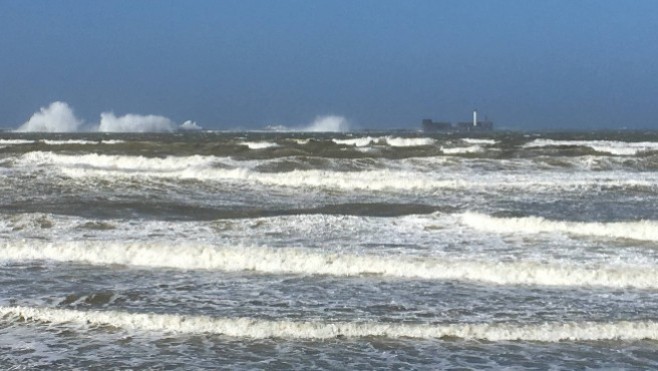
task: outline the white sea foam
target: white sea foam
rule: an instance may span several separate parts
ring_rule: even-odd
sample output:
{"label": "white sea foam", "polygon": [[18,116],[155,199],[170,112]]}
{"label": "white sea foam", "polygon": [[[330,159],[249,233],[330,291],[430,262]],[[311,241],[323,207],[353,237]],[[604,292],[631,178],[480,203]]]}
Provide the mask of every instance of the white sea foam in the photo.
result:
{"label": "white sea foam", "polygon": [[16,139],[0,139],[0,145],[3,146],[21,145],[26,144],[32,144],[36,142],[34,140]]}
{"label": "white sea foam", "polygon": [[641,152],[652,151],[658,151],[658,142],[631,142],[611,141],[597,140],[589,141],[567,140],[536,139],[524,145],[525,148],[537,148],[555,146],[577,146],[588,147],[598,152],[613,154],[613,155],[628,156],[635,155]]}
{"label": "white sea foam", "polygon": [[242,145],[246,146],[250,149],[256,150],[259,149],[263,149],[276,147],[279,145],[278,144],[271,142],[241,142],[240,145]]}
{"label": "white sea foam", "polygon": [[57,101],[52,103],[47,107],[41,107],[39,111],[33,114],[31,118],[17,129],[18,132],[75,132],[82,126],[83,122],[75,116],[74,112],[67,103]]}
{"label": "white sea foam", "polygon": [[244,317],[217,317],[171,314],[137,313],[114,311],[87,311],[41,307],[0,307],[0,321],[6,322],[27,321],[44,322],[60,326],[69,326],[77,328],[91,328],[99,326],[110,326],[128,331],[136,331],[197,334],[219,334],[232,337],[249,338],[329,339],[339,337],[356,338],[363,337],[422,338],[426,339],[452,337],[492,341],[532,341],[551,342],[566,341],[635,340],[658,340],[658,323],[651,321],[579,322],[528,324],[506,323],[440,324],[413,324],[374,322],[340,322],[273,320]]}
{"label": "white sea foam", "polygon": [[18,145],[33,144],[44,144],[53,146],[66,145],[98,145],[100,144],[107,145],[123,143],[125,141],[119,140],[101,140],[97,141],[83,140],[0,140],[0,148],[6,148],[12,146]]}
{"label": "white sea foam", "polygon": [[190,120],[187,120],[179,126],[180,131],[181,130],[188,131],[198,131],[203,130],[203,127],[202,127],[195,122]]}
{"label": "white sea foam", "polygon": [[[100,123],[94,124],[85,124],[82,120],[77,118],[71,108],[67,103],[57,101],[52,103],[47,107],[43,107],[37,112],[26,122],[17,129],[18,132],[69,132],[88,131],[111,132],[170,132],[177,128],[175,123],[167,117],[154,115],[125,114],[127,115],[117,117],[111,112],[107,112],[101,113]],[[179,127],[182,129],[201,129],[198,125],[188,120]]]}
{"label": "white sea foam", "polygon": [[28,168],[47,166],[51,169],[73,178],[95,177],[120,179],[126,177],[187,179],[296,188],[310,188],[347,190],[434,191],[443,189],[518,189],[535,191],[547,191],[612,187],[643,187],[654,188],[658,186],[658,173],[640,173],[609,171],[572,173],[566,172],[517,172],[475,173],[469,171],[453,173],[418,171],[411,168],[366,170],[349,172],[326,170],[298,170],[282,173],[263,173],[255,171],[244,161],[232,164],[239,167],[229,169],[216,165],[225,164],[228,160],[210,156],[189,156],[158,158],[150,158],[138,156],[94,155],[73,156],[47,152],[29,152],[15,159],[16,165]]}
{"label": "white sea foam", "polygon": [[175,126],[174,122],[165,117],[156,115],[145,115],[129,114],[118,117],[110,112],[101,113],[101,120],[96,131],[103,132],[169,132],[174,130]]}
{"label": "white sea foam", "polygon": [[500,218],[478,213],[466,213],[462,215],[462,222],[479,230],[499,233],[510,233],[514,234],[521,233],[531,234],[538,233],[563,233],[575,235],[611,238],[619,238],[649,241],[658,241],[658,221],[652,221],[648,220],[627,222],[611,222],[607,223],[587,222],[554,221],[539,217]]}
{"label": "white sea foam", "polygon": [[362,137],[343,139],[331,139],[335,143],[341,145],[360,147],[366,147],[375,144],[383,145],[384,144],[394,147],[407,147],[428,146],[433,145],[436,141],[431,138],[408,138],[388,136],[384,137],[377,137],[365,136],[367,137]]}
{"label": "white sea foam", "polygon": [[126,142],[122,140],[99,140],[95,141],[89,140],[76,140],[70,139],[72,140],[43,140],[42,142],[48,145],[88,145],[107,144],[105,145],[114,144],[118,144]]}
{"label": "white sea foam", "polygon": [[452,155],[457,154],[463,154],[476,153],[483,152],[484,150],[483,146],[477,145],[471,145],[473,146],[461,147],[455,147],[449,148],[445,147],[441,147],[441,149],[444,154],[448,154]]}
{"label": "white sea foam", "polygon": [[379,139],[368,136],[369,137],[364,137],[345,139],[332,139],[333,142],[339,145],[351,146],[360,147],[365,147],[370,145],[379,141]]}
{"label": "white sea foam", "polygon": [[219,162],[219,158],[212,156],[204,156],[198,155],[181,157],[171,156],[163,158],[151,158],[140,156],[122,156],[91,154],[75,156],[61,155],[50,152],[30,152],[22,155],[20,162],[35,164],[39,166],[57,165],[66,173],[72,174],[77,169],[83,172],[88,171],[104,171],[116,173],[121,172],[129,174],[137,172],[158,173],[167,173],[184,171],[186,170],[191,171],[202,168],[210,168]]}
{"label": "white sea foam", "polygon": [[42,140],[9,139],[0,139],[0,146],[22,145],[27,144],[31,144],[42,143],[48,145],[86,145],[109,144],[118,144],[126,142],[121,140],[82,140],[78,139],[60,140],[52,140],[48,139]]}
{"label": "white sea foam", "polygon": [[470,281],[501,285],[593,286],[621,288],[628,287],[647,289],[658,289],[658,272],[652,268],[640,266],[602,266],[593,268],[573,265],[524,262],[470,261],[448,259],[412,257],[402,257],[394,255],[354,254],[345,254],[297,248],[241,247],[219,247],[211,245],[184,243],[146,243],[142,242],[124,243],[97,241],[46,243],[30,240],[16,240],[0,244],[0,261],[50,260],[64,262],[72,261],[100,265],[118,264],[132,266],[229,271],[250,271],[274,274],[326,275],[341,276],[379,275],[388,277]]}
{"label": "white sea foam", "polygon": [[390,136],[384,138],[387,144],[393,147],[408,147],[425,146],[429,146],[433,145],[436,141],[431,138],[413,138],[391,137]]}
{"label": "white sea foam", "polygon": [[468,138],[463,138],[462,141],[469,144],[488,145],[494,145],[498,142],[496,140],[490,139],[469,138]]}

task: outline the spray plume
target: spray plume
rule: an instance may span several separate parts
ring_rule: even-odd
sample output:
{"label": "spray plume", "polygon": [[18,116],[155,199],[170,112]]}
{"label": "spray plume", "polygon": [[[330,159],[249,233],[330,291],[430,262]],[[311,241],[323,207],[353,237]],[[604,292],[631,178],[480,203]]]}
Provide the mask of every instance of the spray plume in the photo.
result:
{"label": "spray plume", "polygon": [[103,132],[170,132],[179,128],[185,130],[199,130],[202,128],[194,122],[188,120],[179,127],[173,121],[166,117],[155,115],[149,115],[127,114],[123,116],[117,116],[111,112],[103,112],[100,116],[100,122],[96,124],[85,125],[84,122],[76,117],[71,107],[65,102],[57,101],[52,103],[47,107],[42,107],[38,112],[34,113],[30,119],[19,127],[16,131],[21,132],[76,132],[80,131]]}

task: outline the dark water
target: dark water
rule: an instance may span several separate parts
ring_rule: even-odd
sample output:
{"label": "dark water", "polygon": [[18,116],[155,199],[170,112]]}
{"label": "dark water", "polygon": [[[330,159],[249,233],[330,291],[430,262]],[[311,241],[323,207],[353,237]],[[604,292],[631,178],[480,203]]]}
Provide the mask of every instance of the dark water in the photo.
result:
{"label": "dark water", "polygon": [[0,364],[5,368],[209,368],[326,369],[559,368],[656,368],[658,331],[658,133],[599,133],[531,134],[494,132],[483,135],[390,132],[342,134],[267,133],[107,134],[0,134]]}

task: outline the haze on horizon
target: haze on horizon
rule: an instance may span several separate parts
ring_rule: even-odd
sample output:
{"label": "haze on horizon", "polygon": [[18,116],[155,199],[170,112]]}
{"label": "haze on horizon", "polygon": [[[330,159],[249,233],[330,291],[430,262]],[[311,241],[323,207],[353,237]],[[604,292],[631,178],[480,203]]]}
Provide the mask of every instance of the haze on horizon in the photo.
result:
{"label": "haze on horizon", "polygon": [[418,129],[422,118],[451,121],[468,120],[474,107],[494,121],[498,128],[519,130],[606,129],[658,129],[658,48],[654,46],[658,28],[658,2],[649,0],[628,2],[601,0],[531,2],[518,0],[466,1],[319,0],[143,1],[92,2],[80,0],[44,1],[0,1],[0,128],[16,129],[53,102],[65,102],[74,109],[76,122],[121,125],[123,117],[155,118],[172,127],[190,120],[207,129],[258,129],[273,125],[301,127],[323,116],[349,121],[352,129]]}

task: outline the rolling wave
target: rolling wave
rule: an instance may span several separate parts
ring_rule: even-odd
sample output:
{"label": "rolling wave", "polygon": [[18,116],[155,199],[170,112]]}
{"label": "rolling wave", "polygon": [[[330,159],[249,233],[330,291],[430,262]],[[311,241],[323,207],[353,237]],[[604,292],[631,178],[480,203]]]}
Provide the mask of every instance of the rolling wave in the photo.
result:
{"label": "rolling wave", "polygon": [[486,145],[494,145],[499,143],[498,141],[493,139],[473,138],[462,138],[461,140],[464,142],[471,144]]}
{"label": "rolling wave", "polygon": [[254,150],[270,148],[278,147],[280,145],[276,144],[278,143],[261,141],[259,142],[241,142],[238,144],[246,146],[250,149]]}
{"label": "rolling wave", "polygon": [[380,169],[353,171],[340,171],[319,169],[295,170],[284,172],[260,172],[245,166],[249,164],[218,157],[201,155],[159,158],[90,154],[77,156],[65,155],[48,152],[31,152],[22,155],[15,160],[16,164],[27,169],[46,166],[72,178],[96,177],[107,178],[123,178],[128,177],[186,179],[205,181],[246,183],[285,187],[304,187],[349,190],[410,190],[433,191],[440,189],[467,189],[471,190],[494,189],[522,189],[534,191],[542,191],[640,187],[653,189],[658,186],[658,173],[646,173],[611,171],[587,172],[545,172],[527,171],[522,173],[514,171],[477,173],[469,169],[458,173],[429,172],[422,168],[417,169],[405,162],[400,169]]}
{"label": "rolling wave", "polygon": [[658,151],[658,142],[627,142],[617,141],[595,140],[588,141],[572,140],[535,139],[522,147],[527,148],[558,147],[587,147],[597,152],[606,153],[622,156],[632,156],[642,152]]}
{"label": "rolling wave", "polygon": [[35,140],[19,139],[0,139],[0,149],[14,146],[29,145],[38,145],[58,146],[73,145],[83,145],[87,146],[96,145],[107,145],[124,143],[124,140],[107,140],[109,139],[101,140],[88,140],[74,139],[62,140],[40,139]]}
{"label": "rolling wave", "polygon": [[191,170],[205,168],[211,168],[220,162],[220,157],[196,155],[182,157],[170,156],[162,158],[156,158],[140,156],[125,156],[90,154],[73,156],[56,154],[51,152],[30,152],[20,156],[18,164],[42,166],[54,165],[60,167],[64,172],[75,173],[76,168],[82,175],[86,171],[105,171],[113,173],[123,172],[128,173],[140,172],[155,173],[169,173],[177,171]]}
{"label": "rolling wave", "polygon": [[0,247],[0,261],[12,261],[49,260],[64,262],[72,261],[100,265],[110,265],[114,264],[163,268],[232,271],[250,271],[271,274],[325,275],[342,276],[379,275],[385,277],[411,279],[456,280],[501,285],[588,286],[621,288],[630,287],[645,289],[658,289],[658,271],[650,267],[636,266],[606,266],[593,268],[573,265],[536,263],[532,262],[470,261],[432,257],[422,258],[403,257],[395,255],[345,254],[297,248],[243,247],[217,247],[212,245],[175,243],[121,243],[96,241],[49,243],[23,240],[3,243]]}
{"label": "rolling wave", "polygon": [[429,138],[413,138],[391,137],[385,137],[385,140],[388,145],[392,147],[410,147],[429,146],[435,144],[436,140]]}
{"label": "rolling wave", "polygon": [[442,152],[445,154],[453,155],[457,154],[461,154],[478,153],[484,151],[483,147],[479,145],[470,145],[472,146],[464,147],[441,147]]}
{"label": "rolling wave", "polygon": [[1,322],[20,323],[25,321],[44,322],[57,325],[67,325],[79,328],[92,328],[100,326],[110,326],[130,331],[138,331],[193,334],[219,334],[232,337],[251,338],[329,339],[339,337],[353,338],[366,337],[410,338],[455,338],[495,341],[530,341],[551,342],[566,341],[639,340],[658,340],[658,323],[651,321],[581,322],[527,324],[496,323],[454,324],[413,324],[370,322],[339,322],[270,320],[244,317],[232,318],[201,316],[188,316],[173,314],[134,313],[115,311],[85,311],[65,309],[13,306],[15,307],[0,307]]}
{"label": "rolling wave", "polygon": [[524,233],[528,234],[556,232],[582,236],[630,239],[646,241],[658,241],[658,221],[647,220],[628,222],[611,222],[607,223],[591,222],[554,221],[539,217],[519,217],[501,218],[478,213],[465,213],[460,216],[463,223],[475,229],[498,233]]}
{"label": "rolling wave", "polygon": [[430,138],[409,138],[388,136],[380,137],[372,137],[368,136],[366,137],[362,137],[346,139],[332,139],[333,142],[340,145],[360,147],[365,147],[373,144],[386,145],[393,147],[413,147],[432,146],[437,140]]}
{"label": "rolling wave", "polygon": [[27,144],[31,144],[35,143],[35,140],[17,139],[0,139],[0,146],[19,145]]}
{"label": "rolling wave", "polygon": [[378,141],[378,138],[368,137],[359,137],[361,138],[343,139],[332,139],[333,142],[339,145],[362,147],[364,147],[368,146],[372,143]]}
{"label": "rolling wave", "polygon": [[86,145],[109,144],[120,144],[126,142],[121,140],[109,140],[107,139],[94,141],[90,140],[75,140],[71,139],[69,140],[42,140],[42,142],[48,145]]}

